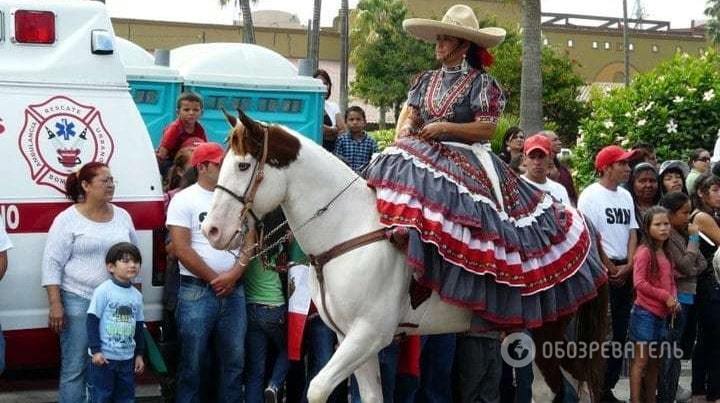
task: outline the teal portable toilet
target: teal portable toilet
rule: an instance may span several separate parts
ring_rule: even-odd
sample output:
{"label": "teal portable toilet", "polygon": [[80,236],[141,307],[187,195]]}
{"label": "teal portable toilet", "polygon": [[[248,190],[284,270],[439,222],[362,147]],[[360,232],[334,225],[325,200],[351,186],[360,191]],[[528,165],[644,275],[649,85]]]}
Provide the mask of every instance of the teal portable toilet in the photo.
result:
{"label": "teal portable toilet", "polygon": [[177,71],[169,67],[155,65],[153,56],[138,45],[116,36],[116,48],[125,67],[127,79],[132,96],[144,121],[150,135],[154,148],[158,148],[164,128],[176,118],[176,101],[180,93],[182,83]]}
{"label": "teal portable toilet", "polygon": [[201,122],[210,141],[223,142],[229,131],[229,127],[220,107],[232,113],[239,107],[253,118],[264,122],[281,124],[293,129],[316,142],[321,143],[321,135],[325,88],[321,81],[307,76],[299,76],[296,67],[280,54],[258,45],[235,43],[190,44],[170,51],[170,66],[178,71],[183,81],[184,91],[194,91],[203,97],[204,110]]}

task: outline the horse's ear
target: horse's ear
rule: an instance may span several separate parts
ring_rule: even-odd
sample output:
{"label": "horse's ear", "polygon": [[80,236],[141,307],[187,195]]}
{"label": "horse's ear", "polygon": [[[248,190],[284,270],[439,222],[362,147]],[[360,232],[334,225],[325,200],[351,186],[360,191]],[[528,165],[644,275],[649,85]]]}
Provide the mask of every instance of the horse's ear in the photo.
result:
{"label": "horse's ear", "polygon": [[259,124],[256,122],[246,114],[244,112],[241,108],[237,108],[238,113],[238,117],[243,126],[247,128],[247,130],[251,133],[255,133],[259,128],[260,130]]}
{"label": "horse's ear", "polygon": [[226,111],[224,107],[221,106],[221,109],[224,115],[230,126],[234,128],[237,124],[237,118]]}

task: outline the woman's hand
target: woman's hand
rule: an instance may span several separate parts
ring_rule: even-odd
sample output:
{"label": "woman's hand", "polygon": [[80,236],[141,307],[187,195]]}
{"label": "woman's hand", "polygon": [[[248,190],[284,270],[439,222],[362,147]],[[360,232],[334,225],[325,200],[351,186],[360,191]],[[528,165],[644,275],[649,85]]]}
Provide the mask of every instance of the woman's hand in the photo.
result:
{"label": "woman's hand", "polygon": [[51,330],[59,334],[63,330],[64,324],[64,309],[62,303],[57,302],[51,304],[49,308],[48,323]]}
{"label": "woman's hand", "polygon": [[434,122],[426,125],[420,130],[419,135],[422,139],[427,140],[435,140],[447,132],[446,126],[444,122]]}
{"label": "woman's hand", "polygon": [[669,296],[666,302],[666,305],[671,312],[677,312],[680,310],[680,306],[677,300],[674,296]]}

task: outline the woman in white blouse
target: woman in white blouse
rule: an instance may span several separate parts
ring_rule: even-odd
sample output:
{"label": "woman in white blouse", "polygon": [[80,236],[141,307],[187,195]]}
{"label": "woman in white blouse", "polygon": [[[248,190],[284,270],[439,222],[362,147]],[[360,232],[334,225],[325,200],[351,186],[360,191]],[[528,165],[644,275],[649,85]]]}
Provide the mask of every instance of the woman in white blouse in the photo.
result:
{"label": "woman in white blouse", "polygon": [[114,244],[125,241],[137,244],[137,236],[130,216],[125,210],[110,203],[114,195],[115,181],[108,166],[99,162],[92,162],[85,165],[77,172],[68,176],[66,183],[66,196],[75,203],[55,217],[49,231],[43,259],[42,274],[42,284],[47,290],[49,305],[49,327],[60,335],[61,351],[61,366],[59,396],[59,403],[74,403],[86,401],[86,369],[89,361],[86,325],[87,310],[94,289],[109,277],[105,262],[106,251]]}

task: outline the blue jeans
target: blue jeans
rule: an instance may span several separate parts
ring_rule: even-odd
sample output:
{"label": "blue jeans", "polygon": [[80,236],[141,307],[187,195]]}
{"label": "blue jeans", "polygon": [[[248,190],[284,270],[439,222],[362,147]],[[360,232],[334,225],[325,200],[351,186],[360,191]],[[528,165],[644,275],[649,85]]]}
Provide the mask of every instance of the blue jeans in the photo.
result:
{"label": "blue jeans", "polygon": [[191,283],[181,282],[176,313],[180,346],[180,357],[176,395],[176,403],[199,403],[201,399],[200,393],[203,363],[210,351],[209,344],[213,342],[218,355],[218,362],[212,365],[219,365],[219,378],[216,383],[219,402],[241,402],[245,399],[243,395],[244,343],[247,327],[245,297],[243,288],[240,283],[231,294],[223,298],[217,297],[210,286]]}
{"label": "blue jeans", "polygon": [[64,312],[64,328],[60,334],[61,360],[59,395],[59,403],[75,403],[87,401],[87,370],[90,360],[88,353],[88,345],[86,321],[90,301],[73,293],[62,290],[61,296]]}
{"label": "blue jeans", "polygon": [[89,365],[89,395],[92,403],[133,403],[135,399],[134,368],[134,359],[127,360],[109,360],[108,364],[97,366],[91,363]]}
{"label": "blue jeans", "polygon": [[247,314],[248,320],[246,346],[248,354],[246,377],[246,403],[264,403],[263,394],[267,361],[270,350],[275,350],[275,358],[269,383],[270,386],[280,389],[284,383],[289,367],[286,336],[287,332],[286,323],[287,305],[273,306],[261,304],[249,303],[247,307]]}
{"label": "blue jeans", "polygon": [[663,318],[658,316],[646,309],[638,305],[634,305],[631,312],[629,327],[629,340],[636,342],[658,342],[666,339],[668,332],[668,322]]}

